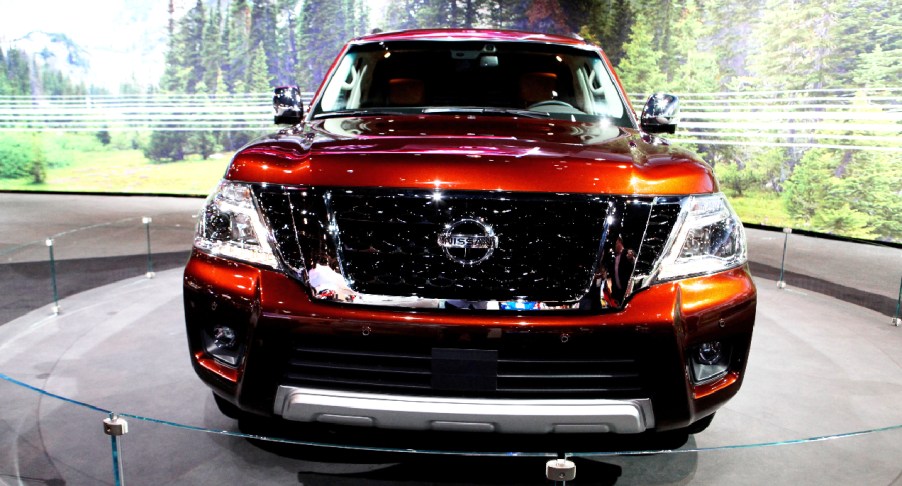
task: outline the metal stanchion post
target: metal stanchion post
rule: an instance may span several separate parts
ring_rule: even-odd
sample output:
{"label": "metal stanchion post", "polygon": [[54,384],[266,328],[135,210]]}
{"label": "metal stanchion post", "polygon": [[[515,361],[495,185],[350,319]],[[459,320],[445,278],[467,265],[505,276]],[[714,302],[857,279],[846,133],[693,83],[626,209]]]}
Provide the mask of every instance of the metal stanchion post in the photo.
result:
{"label": "metal stanchion post", "polygon": [[122,486],[125,484],[124,475],[124,464],[121,455],[121,445],[120,437],[124,435],[128,432],[127,422],[123,419],[114,413],[111,413],[109,417],[103,420],[104,430],[104,434],[111,436],[112,450],[112,457],[114,480],[115,486]]}
{"label": "metal stanchion post", "polygon": [[897,304],[894,316],[892,323],[897,327],[902,326],[902,314],[900,314],[900,308],[902,308],[902,280],[900,280],[900,285],[899,296],[897,300]]}
{"label": "metal stanchion post", "polygon": [[782,256],[780,272],[780,277],[777,285],[779,289],[783,289],[786,287],[786,283],[784,279],[784,273],[786,254],[788,241],[788,237],[792,230],[791,228],[784,228],[783,231],[785,236],[784,239],[783,256]]}
{"label": "metal stanchion post", "polygon": [[52,238],[46,238],[45,243],[49,250],[49,255],[51,275],[51,281],[54,304],[51,311],[55,314],[59,314],[61,310],[59,303],[59,298],[57,284],[53,243],[54,243]]}
{"label": "metal stanchion post", "polygon": [[146,277],[149,279],[154,277],[155,273],[153,269],[151,246],[150,229],[150,223],[152,222],[152,218],[148,217],[143,217],[142,221],[145,226],[146,230],[147,254],[147,266]]}

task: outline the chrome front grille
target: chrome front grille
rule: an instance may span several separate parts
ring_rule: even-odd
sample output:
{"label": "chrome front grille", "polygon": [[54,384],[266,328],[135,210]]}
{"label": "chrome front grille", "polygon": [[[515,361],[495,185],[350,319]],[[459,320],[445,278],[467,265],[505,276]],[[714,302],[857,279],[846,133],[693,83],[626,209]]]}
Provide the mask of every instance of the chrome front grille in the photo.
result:
{"label": "chrome front grille", "polygon": [[596,309],[600,306],[583,305],[599,287],[595,284],[603,269],[612,267],[615,238],[619,237],[637,255],[634,276],[646,276],[651,272],[671,233],[681,208],[680,198],[640,197],[581,194],[520,193],[496,191],[446,191],[358,188],[306,188],[269,186],[256,188],[255,194],[273,232],[280,257],[301,280],[318,262],[336,269],[353,292],[363,295],[392,296],[422,299],[443,299],[442,307],[467,307],[469,302],[540,302],[553,309],[556,305]]}

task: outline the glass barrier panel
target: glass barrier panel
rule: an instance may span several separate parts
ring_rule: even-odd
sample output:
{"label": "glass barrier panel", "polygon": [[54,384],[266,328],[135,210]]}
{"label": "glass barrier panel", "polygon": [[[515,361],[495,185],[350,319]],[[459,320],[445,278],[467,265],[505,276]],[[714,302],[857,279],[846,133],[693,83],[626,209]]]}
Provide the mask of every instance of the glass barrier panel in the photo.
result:
{"label": "glass barrier panel", "polygon": [[[577,464],[578,478],[585,479],[583,464],[595,462],[614,468],[616,484],[733,484],[895,484],[900,478],[898,459],[902,453],[902,426],[857,435],[828,438],[808,438],[789,443],[737,444],[711,448],[699,447],[696,439],[690,438],[682,451],[663,451],[656,453],[622,454],[605,456],[588,453],[576,453],[572,459]],[[601,484],[614,484],[600,479]]]}
{"label": "glass barrier panel", "polygon": [[[54,397],[48,396],[26,387],[0,378],[0,401],[2,408],[0,415],[0,484],[111,484],[113,480],[110,441],[103,431],[102,419],[106,416],[101,412]],[[43,381],[41,370],[33,370],[28,380],[39,386]]]}
{"label": "glass barrier panel", "polygon": [[[900,270],[898,263],[902,257],[902,249],[893,246],[851,241],[834,240],[793,233],[786,233],[757,229],[747,229],[750,265],[754,276],[785,282],[786,287],[816,292],[891,315],[897,301]],[[775,285],[769,282],[764,285]]]}

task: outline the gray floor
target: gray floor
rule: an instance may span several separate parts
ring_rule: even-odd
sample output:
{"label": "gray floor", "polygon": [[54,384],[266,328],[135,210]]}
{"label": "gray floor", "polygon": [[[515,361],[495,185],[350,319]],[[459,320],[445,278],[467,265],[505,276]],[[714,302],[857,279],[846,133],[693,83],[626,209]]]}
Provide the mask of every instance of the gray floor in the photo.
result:
{"label": "gray floor", "polygon": [[0,193],[0,263],[44,261],[49,257],[44,243],[47,238],[54,238],[56,259],[104,257],[139,254],[146,252],[146,232],[141,218],[151,217],[152,251],[162,253],[188,250],[192,243],[196,216],[204,202],[203,198],[162,197]]}
{"label": "gray floor", "polygon": [[[816,293],[795,289],[777,290],[774,280],[759,279],[759,312],[746,381],[740,394],[718,413],[712,427],[670,454],[597,456],[589,453],[610,448],[611,444],[580,439],[561,443],[536,438],[488,441],[482,438],[442,441],[420,436],[410,438],[421,453],[362,453],[343,449],[283,446],[219,434],[214,431],[239,431],[237,422],[219,415],[211,396],[190,368],[183,328],[180,270],[173,268],[149,280],[138,276],[64,298],[62,315],[54,316],[47,305],[0,326],[0,372],[24,383],[82,403],[71,403],[0,379],[0,484],[112,484],[110,439],[101,432],[104,413],[86,405],[156,420],[129,419],[129,432],[122,441],[127,484],[544,484],[544,457],[491,457],[427,454],[430,449],[577,452],[577,484],[902,484],[902,428],[848,437],[783,445],[774,443],[902,425],[902,328],[890,326],[887,315]],[[44,230],[32,228],[36,219],[57,233],[111,221],[110,214],[121,219],[143,216],[172,215],[171,239],[161,238],[160,246],[190,244],[190,222],[201,200],[123,198],[90,200],[69,196],[0,195],[4,210],[0,216],[0,249],[19,256],[23,244],[43,238]],[[811,270],[829,279],[846,270],[830,258],[841,247],[819,240],[811,244],[824,254],[811,257]],[[398,443],[397,437],[360,436],[326,429],[300,438],[331,443]],[[79,249],[78,257],[100,256],[124,238],[118,228],[102,226],[90,237],[93,247]],[[762,232],[760,240],[750,231],[751,254],[782,248],[782,234]],[[898,285],[899,250],[891,249],[874,275],[897,273],[892,279]],[[849,254],[870,256],[871,246],[850,246]],[[66,216],[39,218],[65,206]],[[17,210],[6,210],[11,197]],[[791,244],[804,238],[793,234]]]}

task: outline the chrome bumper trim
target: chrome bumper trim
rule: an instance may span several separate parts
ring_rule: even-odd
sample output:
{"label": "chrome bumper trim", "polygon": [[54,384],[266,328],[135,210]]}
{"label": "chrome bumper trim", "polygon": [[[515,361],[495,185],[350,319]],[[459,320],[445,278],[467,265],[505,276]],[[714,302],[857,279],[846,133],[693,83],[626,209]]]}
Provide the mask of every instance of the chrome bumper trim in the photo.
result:
{"label": "chrome bumper trim", "polygon": [[564,400],[538,400],[441,398],[371,394],[280,386],[275,399],[274,413],[292,421],[317,422],[392,429],[497,432],[504,433],[640,433],[655,426],[651,399],[614,400],[596,399]]}

